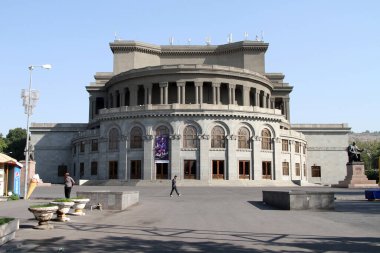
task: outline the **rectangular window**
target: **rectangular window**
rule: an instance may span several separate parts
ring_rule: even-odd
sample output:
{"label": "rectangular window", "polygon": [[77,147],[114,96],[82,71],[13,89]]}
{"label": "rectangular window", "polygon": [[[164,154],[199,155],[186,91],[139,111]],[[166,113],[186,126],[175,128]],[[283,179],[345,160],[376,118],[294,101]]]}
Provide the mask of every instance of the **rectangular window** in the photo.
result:
{"label": "rectangular window", "polygon": [[289,151],[289,141],[285,139],[282,139],[282,151]]}
{"label": "rectangular window", "polygon": [[265,179],[271,179],[271,162],[269,161],[262,161],[262,178]]}
{"label": "rectangular window", "polygon": [[96,176],[98,173],[98,163],[96,161],[92,161],[91,164],[91,176]]}
{"label": "rectangular window", "polygon": [[300,163],[295,163],[296,176],[300,176]]}
{"label": "rectangular window", "polygon": [[305,144],[301,147],[303,147],[303,154],[306,154],[306,145]]}
{"label": "rectangular window", "polygon": [[282,163],[283,175],[285,176],[289,176],[289,162],[284,162]]}
{"label": "rectangular window", "polygon": [[58,168],[58,175],[59,177],[63,177],[64,176],[67,171],[68,173],[67,166],[63,164],[61,165],[59,165]]}
{"label": "rectangular window", "polygon": [[109,161],[109,179],[118,179],[118,162],[116,161]]}
{"label": "rectangular window", "polygon": [[80,143],[80,153],[84,153],[85,151],[85,143],[86,142],[82,141]]}
{"label": "rectangular window", "polygon": [[319,166],[314,166],[316,165],[312,166],[311,165],[311,169],[312,177],[321,177],[321,167]]}
{"label": "rectangular window", "polygon": [[91,144],[91,151],[96,152],[98,151],[98,139],[92,139]]}
{"label": "rectangular window", "polygon": [[77,152],[77,149],[75,144],[74,143],[73,150],[73,151],[74,156]]}
{"label": "rectangular window", "polygon": [[295,145],[295,153],[300,153],[300,142],[297,142],[296,140]]}
{"label": "rectangular window", "polygon": [[248,161],[240,160],[239,163],[239,179],[249,179],[250,175],[250,161]]}
{"label": "rectangular window", "polygon": [[80,177],[81,179],[84,175],[84,163],[80,163]]}
{"label": "rectangular window", "polygon": [[133,179],[141,179],[141,160],[131,160],[131,173],[130,178]]}

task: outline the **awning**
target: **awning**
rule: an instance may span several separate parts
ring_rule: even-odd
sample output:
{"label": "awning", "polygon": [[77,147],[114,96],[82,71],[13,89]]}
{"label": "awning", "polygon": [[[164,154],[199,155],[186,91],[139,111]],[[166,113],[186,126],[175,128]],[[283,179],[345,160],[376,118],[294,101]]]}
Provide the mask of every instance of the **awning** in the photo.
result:
{"label": "awning", "polygon": [[9,164],[11,164],[19,166],[20,168],[24,166],[15,159],[5,154],[1,153],[0,154],[0,163]]}

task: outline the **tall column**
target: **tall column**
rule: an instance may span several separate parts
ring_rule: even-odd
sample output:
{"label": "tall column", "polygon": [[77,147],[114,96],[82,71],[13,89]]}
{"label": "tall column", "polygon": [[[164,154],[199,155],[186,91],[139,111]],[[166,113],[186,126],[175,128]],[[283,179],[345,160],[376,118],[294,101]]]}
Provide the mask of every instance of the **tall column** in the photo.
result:
{"label": "tall column", "polygon": [[178,103],[181,104],[185,104],[185,90],[186,82],[184,82],[180,81],[182,82],[177,82],[177,87]]}
{"label": "tall column", "polygon": [[282,159],[281,161],[282,144],[281,139],[277,137],[272,139],[273,147],[273,174],[272,179],[275,180],[281,179],[282,175]]}
{"label": "tall column", "polygon": [[145,180],[153,180],[153,175],[155,175],[155,173],[152,173],[155,171],[153,149],[153,135],[148,135],[144,136],[144,156],[143,173],[142,178]]}
{"label": "tall column", "polygon": [[216,88],[214,83],[212,83],[212,89],[213,103],[215,106],[216,102]]}
{"label": "tall column", "polygon": [[181,172],[180,159],[180,135],[171,135],[169,138],[171,139],[170,148],[171,152],[170,153],[170,164],[171,170],[169,170],[169,177],[171,178],[175,175],[179,176],[179,179],[184,179],[184,178],[183,170]]}
{"label": "tall column", "polygon": [[220,83],[212,83],[213,91],[213,104],[220,104]]}
{"label": "tall column", "polygon": [[274,97],[270,97],[270,108],[273,109],[275,108],[275,98]]}
{"label": "tall column", "polygon": [[168,104],[168,82],[161,82],[159,83],[160,91],[160,104]]}
{"label": "tall column", "polygon": [[209,159],[209,154],[210,146],[209,135],[201,135],[197,137],[199,137],[200,141],[199,146],[200,144],[199,157],[199,168],[200,172],[199,175],[199,179],[202,180],[210,182],[212,178],[211,170],[211,162]]}
{"label": "tall column", "polygon": [[151,104],[152,92],[152,83],[149,83],[144,85],[145,91],[145,101],[144,99],[145,104]]}
{"label": "tall column", "polygon": [[200,90],[200,104],[203,104],[203,83],[201,83]]}
{"label": "tall column", "polygon": [[203,83],[201,82],[195,82],[194,84],[196,88],[196,99],[195,103],[197,104],[201,104],[203,101]]}
{"label": "tall column", "polygon": [[261,137],[259,136],[254,136],[253,138],[252,136],[253,144],[253,164],[254,172],[253,171],[254,178],[252,179],[257,180],[262,180],[262,172],[261,147]]}
{"label": "tall column", "polygon": [[284,104],[284,110],[286,118],[290,123],[290,107],[289,100],[291,99],[287,98],[283,98]]}
{"label": "tall column", "polygon": [[220,85],[219,83],[216,87],[217,93],[217,104],[221,104],[220,89]]}
{"label": "tall column", "polygon": [[121,175],[118,178],[122,180],[129,180],[130,178],[128,171],[129,166],[127,164],[127,138],[128,140],[127,136],[123,136],[125,135],[121,136],[121,140],[119,146],[120,154],[121,154],[119,158],[119,164],[118,169],[120,173],[117,175]]}
{"label": "tall column", "polygon": [[235,91],[236,85],[232,84],[228,84],[229,90],[228,97],[229,95],[229,104],[233,105],[234,103],[235,105]]}
{"label": "tall column", "polygon": [[125,106],[125,89],[123,89],[125,88],[121,89],[120,94],[120,107]]}
{"label": "tall column", "polygon": [[229,135],[231,136],[227,136],[227,168],[228,168],[226,172],[228,173],[226,179],[231,180],[235,180],[239,179],[238,166],[236,155],[237,144],[236,137],[235,135]]}
{"label": "tall column", "polygon": [[259,107],[260,107],[260,91],[258,90],[257,89],[255,94],[256,96],[256,106]]}
{"label": "tall column", "polygon": [[249,94],[250,96],[249,90],[250,92],[250,87],[244,86],[243,87],[243,106],[249,106],[250,104],[250,99]]}
{"label": "tall column", "polygon": [[96,99],[92,96],[90,94],[89,101],[89,118],[90,120],[94,118],[95,112],[96,108],[95,110],[95,101]]}
{"label": "tall column", "polygon": [[133,85],[130,89],[130,105],[132,106],[136,106],[137,104],[137,87],[138,89],[137,85]]}

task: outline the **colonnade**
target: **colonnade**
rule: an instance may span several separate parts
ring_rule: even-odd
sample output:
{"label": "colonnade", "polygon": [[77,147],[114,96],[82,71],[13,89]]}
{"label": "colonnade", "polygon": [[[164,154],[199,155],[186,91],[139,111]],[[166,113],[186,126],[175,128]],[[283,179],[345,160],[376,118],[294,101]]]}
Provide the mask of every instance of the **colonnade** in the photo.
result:
{"label": "colonnade", "polygon": [[[201,103],[217,105],[224,104],[247,106],[255,106],[263,108],[275,108],[275,97],[266,91],[258,88],[229,83],[201,82],[196,82],[175,81],[176,91],[170,93],[168,89],[173,89],[169,82],[150,83],[138,85],[130,85],[127,87],[112,91],[107,94],[95,96],[95,95],[90,96],[90,120],[94,117],[99,109],[108,108],[113,108],[123,106],[134,106],[152,104],[158,104],[165,105],[170,103],[187,104],[203,104]],[[282,101],[283,113],[288,120],[290,119],[289,97],[279,97]],[[103,103],[102,108],[99,108],[99,104],[95,100],[102,97]],[[154,85],[159,94],[153,94]],[[223,95],[225,99],[222,103]],[[204,96],[205,91],[208,95]],[[227,96],[224,91],[228,92]],[[195,89],[190,90],[191,87]]]}

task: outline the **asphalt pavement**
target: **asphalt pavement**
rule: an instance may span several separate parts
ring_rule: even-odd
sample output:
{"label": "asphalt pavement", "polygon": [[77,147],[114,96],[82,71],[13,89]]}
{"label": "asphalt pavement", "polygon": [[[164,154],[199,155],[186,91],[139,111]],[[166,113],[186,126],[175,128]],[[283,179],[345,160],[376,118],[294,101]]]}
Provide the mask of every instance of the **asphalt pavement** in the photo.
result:
{"label": "asphalt pavement", "polygon": [[55,198],[64,197],[63,185],[49,186],[37,187],[30,200],[23,200],[0,202],[0,216],[12,216],[20,219],[20,228],[16,234],[16,238],[0,247],[0,252],[376,252],[380,252],[380,201],[365,201],[363,189],[334,189],[326,187],[313,188],[309,187],[295,188],[304,190],[333,191],[336,197],[335,210],[327,211],[312,211],[308,210],[294,211],[279,210],[266,205],[262,201],[262,190],[289,190],[294,188],[284,187],[269,188],[261,187],[179,187],[180,196],[169,197],[170,186],[77,186],[73,188],[72,196],[76,196],[76,191],[91,190],[140,191],[140,203],[123,211],[95,210],[86,210],[86,216],[70,216],[70,222],[51,222],[55,228],[51,230],[37,230],[32,228],[38,223],[27,209],[31,204],[46,203]]}

